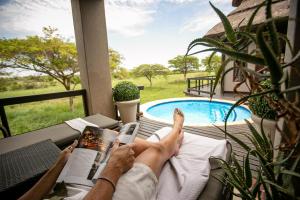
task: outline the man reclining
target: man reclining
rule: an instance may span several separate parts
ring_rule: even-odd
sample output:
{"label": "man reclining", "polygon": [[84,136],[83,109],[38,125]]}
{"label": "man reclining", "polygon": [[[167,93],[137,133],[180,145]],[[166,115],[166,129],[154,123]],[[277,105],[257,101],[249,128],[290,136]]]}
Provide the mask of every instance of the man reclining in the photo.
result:
{"label": "man reclining", "polygon": [[[183,140],[184,135],[182,129],[183,128],[184,116],[182,112],[176,108],[173,115],[173,127],[169,134],[157,143],[150,142],[139,138],[135,139],[134,143],[126,145],[120,146],[118,141],[116,141],[112,149],[111,156],[106,166],[100,175],[94,187],[90,188],[71,185],[67,185],[68,191],[79,189],[74,199],[80,199],[121,200],[144,200],[153,199],[155,196],[159,177],[163,166],[172,156],[177,155]],[[48,194],[55,184],[58,177],[73,150],[77,144],[76,140],[72,145],[62,151],[57,161],[51,169],[27,192],[19,199],[24,200],[28,200],[43,199],[44,196]]]}

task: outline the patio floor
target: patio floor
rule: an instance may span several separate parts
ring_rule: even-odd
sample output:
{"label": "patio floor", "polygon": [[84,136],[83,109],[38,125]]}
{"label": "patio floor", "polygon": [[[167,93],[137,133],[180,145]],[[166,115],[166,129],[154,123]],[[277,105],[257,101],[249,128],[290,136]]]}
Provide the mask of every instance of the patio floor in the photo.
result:
{"label": "patio floor", "polygon": [[[141,117],[140,122],[140,129],[138,135],[140,137],[145,139],[152,135],[154,132],[162,128],[170,125],[168,124],[156,121],[150,120],[144,117]],[[217,139],[224,139],[224,134],[219,130],[217,128],[212,126],[194,127],[185,126],[183,130],[190,133]],[[236,155],[237,160],[238,160],[241,164],[243,160],[243,156],[246,156],[246,151],[242,148],[235,142],[233,141],[229,138],[230,143],[231,141],[233,151]],[[241,124],[243,125],[232,125],[228,126],[228,132],[233,133],[243,132],[249,134],[250,134],[250,132],[246,124]],[[250,162],[252,171],[255,172],[258,166],[258,162],[256,158],[250,156]],[[251,143],[249,141],[246,137],[239,134],[240,135],[234,135],[243,141],[249,144]]]}

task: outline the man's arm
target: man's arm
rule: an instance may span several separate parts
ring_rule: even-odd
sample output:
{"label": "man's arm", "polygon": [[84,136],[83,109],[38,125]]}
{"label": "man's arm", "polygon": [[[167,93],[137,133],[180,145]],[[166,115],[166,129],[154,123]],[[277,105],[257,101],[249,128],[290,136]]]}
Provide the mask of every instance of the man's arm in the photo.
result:
{"label": "man's arm", "polygon": [[[95,185],[89,192],[85,198],[85,200],[97,200],[95,199],[104,200],[111,200],[114,192],[114,188],[111,184],[111,183],[107,181],[102,179],[98,179]],[[108,164],[100,175],[109,179],[115,185],[122,174],[121,170],[117,169],[118,168],[113,168],[113,166],[108,166]]]}
{"label": "man's arm", "polygon": [[74,148],[77,146],[77,140],[75,140],[74,143],[67,148],[62,151],[57,161],[56,162],[43,176],[33,187],[22,196],[18,199],[21,200],[39,200],[41,199],[50,192],[56,182],[57,179],[69,157]]}
{"label": "man's arm", "polygon": [[86,195],[85,200],[111,200],[113,196],[114,190],[118,180],[120,178],[122,174],[129,170],[133,165],[135,157],[134,156],[134,152],[132,149],[133,145],[134,144],[126,145],[119,147],[119,143],[120,142],[116,141],[113,147],[111,156],[106,166],[102,172],[101,171],[100,177],[104,177],[109,180],[99,179],[98,180],[94,187],[90,190],[88,194]]}

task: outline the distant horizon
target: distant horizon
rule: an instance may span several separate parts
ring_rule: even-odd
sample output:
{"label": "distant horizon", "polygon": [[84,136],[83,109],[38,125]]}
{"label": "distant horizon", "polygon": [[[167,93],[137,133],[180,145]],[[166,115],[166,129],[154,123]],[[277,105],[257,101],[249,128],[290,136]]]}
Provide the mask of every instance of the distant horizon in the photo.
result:
{"label": "distant horizon", "polygon": [[[168,61],[178,55],[184,55],[187,47],[190,42],[196,38],[202,37],[207,31],[220,21],[209,4],[209,1],[189,0],[106,0],[105,3],[107,27],[108,43],[109,47],[117,51],[124,57],[121,66],[126,68],[131,69],[141,64],[152,64],[157,63],[168,67]],[[42,27],[47,26],[58,28],[58,33],[65,38],[75,43],[71,5],[70,1],[60,0],[45,0],[41,1],[29,0],[25,3],[22,3],[18,0],[0,0],[0,38],[23,38],[30,35],[42,35]],[[231,0],[212,0],[212,3],[226,14],[227,14],[235,8],[231,6]],[[200,60],[209,54],[196,55]]]}

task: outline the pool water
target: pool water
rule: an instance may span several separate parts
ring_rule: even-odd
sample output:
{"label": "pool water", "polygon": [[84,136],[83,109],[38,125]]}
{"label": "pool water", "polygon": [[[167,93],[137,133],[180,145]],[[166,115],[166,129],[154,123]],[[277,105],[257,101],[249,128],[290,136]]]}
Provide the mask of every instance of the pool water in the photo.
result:
{"label": "pool water", "polygon": [[[184,112],[185,118],[185,125],[199,125],[224,122],[226,116],[230,108],[233,104],[222,102],[203,100],[179,100],[177,101],[173,101],[162,103],[157,104],[148,108],[146,112],[156,118],[162,119],[171,123],[173,122],[173,112],[175,108],[180,108]],[[239,106],[233,110],[228,119],[228,122],[242,121],[246,119],[250,118],[251,114],[249,110],[243,107]]]}

